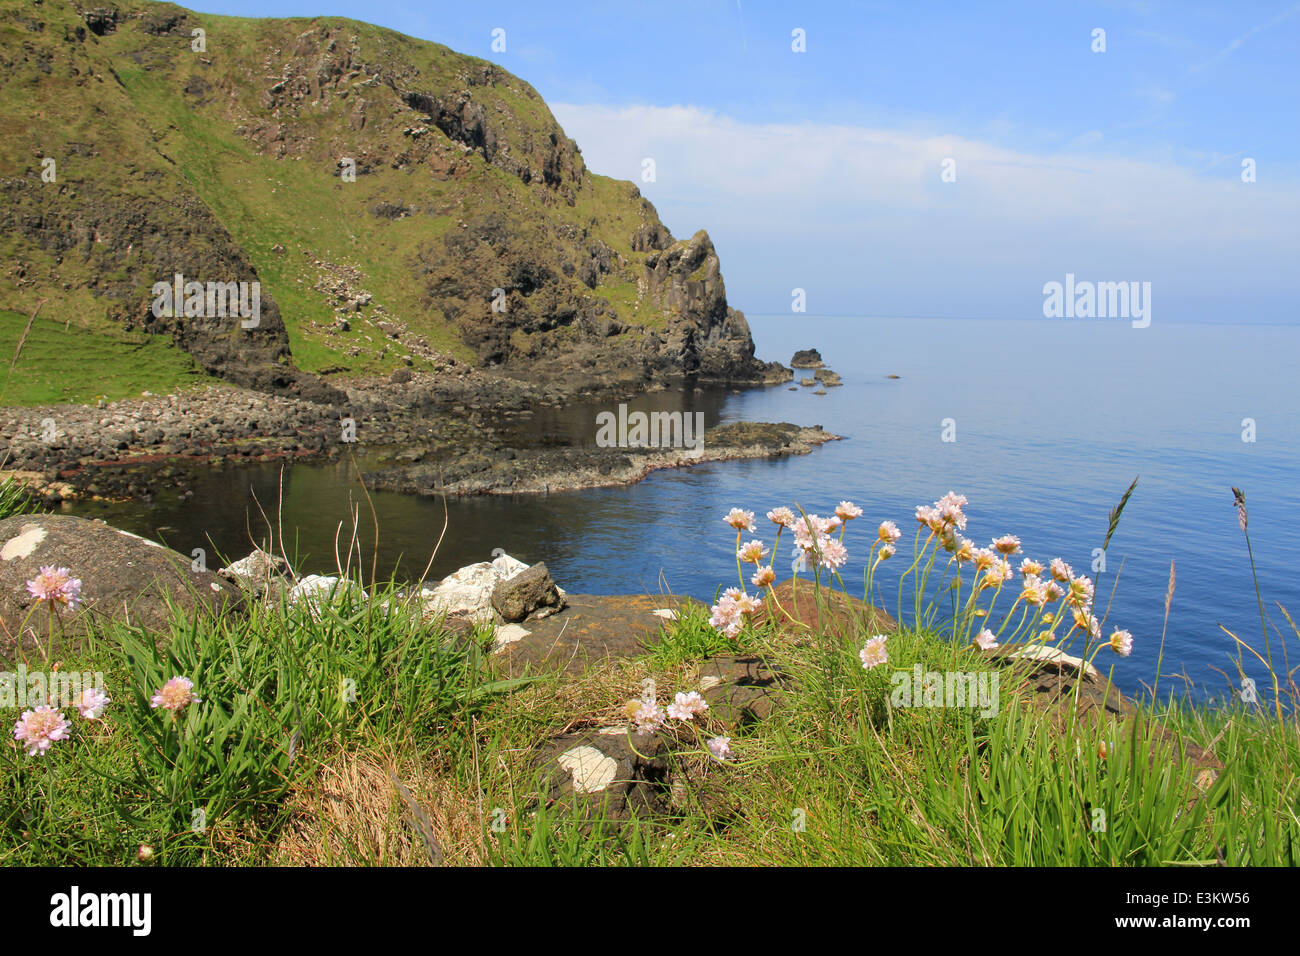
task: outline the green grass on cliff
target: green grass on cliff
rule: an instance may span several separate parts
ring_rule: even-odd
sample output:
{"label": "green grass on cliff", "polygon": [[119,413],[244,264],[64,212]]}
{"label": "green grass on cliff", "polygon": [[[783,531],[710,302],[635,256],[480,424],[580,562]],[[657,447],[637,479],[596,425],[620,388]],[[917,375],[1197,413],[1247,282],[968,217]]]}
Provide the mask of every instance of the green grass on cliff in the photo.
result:
{"label": "green grass on cliff", "polygon": [[15,363],[14,358],[30,317],[0,309],[0,406],[93,403],[100,398],[110,401],[139,396],[144,390],[163,395],[184,387],[211,381],[190,357],[156,336],[128,333],[107,323],[71,325],[37,316],[32,323]]}
{"label": "green grass on cliff", "polygon": [[[101,672],[113,701],[100,722],[71,713],[73,735],[36,759],[9,745],[0,752],[0,865],[677,865],[1134,866],[1295,865],[1300,847],[1300,738],[1294,713],[1279,720],[1259,705],[1211,712],[1170,702],[1117,720],[1054,723],[1031,694],[1006,686],[992,716],[970,708],[893,707],[889,671],[979,669],[988,665],[929,630],[903,628],[888,638],[889,668],[861,667],[862,625],[841,622],[800,642],[771,627],[745,630],[745,651],[783,669],[797,687],[769,717],[730,732],[733,758],[724,765],[688,752],[672,759],[683,784],[670,815],[629,821],[577,815],[535,799],[530,755],[558,732],[624,722],[624,706],[652,679],[665,699],[694,685],[699,656],[719,650],[706,616],[691,612],[665,630],[660,646],[643,658],[605,663],[579,678],[552,672],[533,683],[505,684],[474,643],[402,610],[385,587],[367,604],[341,595],[315,616],[273,605],[241,623],[175,624],[167,650],[156,654],[144,634],[114,627],[79,655],[61,655],[63,672]],[[148,705],[148,696],[175,673],[191,676],[201,700],[172,718]],[[1225,767],[1209,778],[1185,757],[1186,746],[1211,747]],[[718,731],[706,714],[699,739]]]}
{"label": "green grass on cliff", "polygon": [[[45,319],[75,326],[104,311],[106,284],[119,307],[124,293],[133,308],[167,269],[107,235],[158,218],[176,235],[185,229],[176,211],[198,200],[246,254],[285,322],[295,367],[347,377],[387,374],[405,361],[409,351],[371,324],[377,306],[436,350],[473,363],[478,355],[462,338],[461,325],[488,321],[491,292],[520,260],[548,268],[564,305],[604,298],[626,324],[660,328],[665,316],[634,293],[645,254],[632,251],[631,240],[646,214],[634,185],[585,172],[559,192],[540,183],[540,169],[554,120],[542,99],[523,82],[481,60],[375,26],[341,18],[250,19],[189,12],[178,7],[125,0],[116,29],[72,43],[61,38],[85,27],[75,9],[47,4],[31,13],[46,26],[35,31],[13,17],[0,21],[0,47],[14,64],[0,84],[0,163],[33,186],[32,202],[57,202],[62,216],[85,216],[87,235],[71,229],[72,248],[37,245],[19,231],[0,237],[0,253],[26,271],[0,273],[0,308],[28,315],[42,299]],[[531,183],[461,147],[400,100],[395,91],[353,68],[319,101],[308,97],[271,110],[266,96],[287,63],[300,72],[355,43],[361,49],[356,61],[442,96],[467,88],[492,124],[501,152],[529,163]],[[324,275],[355,268],[374,303],[360,315],[350,314],[348,332],[335,329],[337,302],[316,287]],[[501,223],[510,249],[462,261],[442,241],[478,218]],[[156,348],[126,351],[113,365],[131,383],[155,380],[172,343],[161,337]],[[575,277],[575,268],[598,240],[624,260],[591,291]],[[141,19],[167,10],[187,16],[185,35],[149,35]],[[343,157],[370,157],[371,169],[344,183],[335,163]],[[4,397],[11,404],[63,397],[33,383]],[[41,156],[58,158],[58,184],[39,183]],[[187,29],[196,24],[208,31],[206,53],[190,51]],[[430,290],[430,273],[460,287],[455,294]],[[99,391],[86,379],[69,390],[92,395],[117,388],[111,380]],[[375,214],[381,203],[407,207],[409,214],[395,218]],[[352,112],[361,99],[367,103],[363,126]],[[223,234],[194,236],[196,242],[226,242]],[[566,337],[565,328],[522,335]],[[496,81],[484,84],[477,75],[491,69]],[[410,127],[429,127],[417,144]]]}

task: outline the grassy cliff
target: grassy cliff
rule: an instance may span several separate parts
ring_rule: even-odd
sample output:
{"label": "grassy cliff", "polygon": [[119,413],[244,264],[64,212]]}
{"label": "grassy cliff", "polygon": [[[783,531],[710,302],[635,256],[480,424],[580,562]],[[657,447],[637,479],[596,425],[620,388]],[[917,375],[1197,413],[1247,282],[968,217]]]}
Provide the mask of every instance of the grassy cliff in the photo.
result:
{"label": "grassy cliff", "polygon": [[[69,399],[85,396],[76,382],[94,378],[109,397],[133,393],[143,381],[162,391],[199,372],[259,388],[302,389],[318,374],[337,379],[388,373],[398,366],[430,367],[444,354],[484,367],[639,378],[689,373],[736,380],[756,374],[745,318],[727,306],[716,254],[706,234],[676,242],[634,185],[592,174],[535,89],[493,64],[381,28],[340,18],[254,20],[198,14],[170,4],[122,2],[87,9],[51,1],[0,5],[0,255],[0,337],[15,344],[34,313],[28,342],[48,341],[63,329],[72,347],[21,357],[4,403],[47,401],[57,379]],[[178,273],[197,281],[260,281],[261,321],[255,330],[223,317],[159,318],[151,312],[151,286]]]}

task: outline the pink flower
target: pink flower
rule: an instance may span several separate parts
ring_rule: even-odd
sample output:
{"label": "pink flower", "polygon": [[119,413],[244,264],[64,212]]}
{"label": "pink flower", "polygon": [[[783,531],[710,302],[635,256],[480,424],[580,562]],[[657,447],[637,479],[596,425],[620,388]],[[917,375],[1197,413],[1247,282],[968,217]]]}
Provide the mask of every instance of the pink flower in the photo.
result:
{"label": "pink flower", "polygon": [[1020,571],[1023,576],[1040,576],[1044,569],[1042,564],[1026,557],[1021,564]]}
{"label": "pink flower", "polygon": [[992,650],[999,646],[995,636],[992,631],[986,628],[980,631],[974,642],[977,646],[984,650]]}
{"label": "pink flower", "polygon": [[992,548],[999,553],[1005,555],[1013,555],[1019,552],[1021,545],[1020,539],[1013,535],[1005,535],[992,541]]}
{"label": "pink flower", "polygon": [[150,699],[151,708],[161,707],[175,712],[191,703],[202,700],[192,694],[194,683],[187,678],[180,676],[175,676],[164,684]]}
{"label": "pink flower", "polygon": [[47,705],[41,705],[32,710],[24,711],[14,727],[14,736],[16,740],[23,741],[29,756],[42,755],[55,741],[67,739],[69,724],[61,712]]}
{"label": "pink flower", "polygon": [[708,709],[708,705],[698,692],[693,691],[688,693],[679,692],[675,695],[673,703],[667,709],[667,716],[673,719],[686,720],[693,720],[695,716],[701,714]]}
{"label": "pink flower", "polygon": [[98,719],[111,700],[105,692],[97,688],[88,688],[83,690],[75,705],[83,718],[93,720]]}
{"label": "pink flower", "polygon": [[751,583],[755,586],[759,588],[770,586],[775,579],[775,572],[770,566],[764,566],[758,568],[751,578]]}
{"label": "pink flower", "polygon": [[1055,558],[1050,562],[1050,566],[1052,577],[1058,582],[1065,584],[1071,581],[1074,577],[1074,573],[1071,567],[1060,558]]}
{"label": "pink flower", "polygon": [[917,506],[915,515],[918,523],[928,528],[933,532],[938,533],[943,530],[944,524],[938,509],[932,506]]}
{"label": "pink flower", "polygon": [[743,562],[748,563],[759,564],[768,552],[764,549],[761,541],[755,540],[751,540],[743,545],[737,552],[737,557]]}
{"label": "pink flower", "polygon": [[863,513],[862,509],[849,501],[841,501],[835,510],[836,515],[843,521],[851,520],[861,516]]}
{"label": "pink flower", "polygon": [[888,657],[885,645],[888,638],[884,635],[877,635],[868,640],[863,649],[858,653],[864,669],[868,670],[888,662]]}
{"label": "pink flower", "polygon": [[724,597],[711,608],[710,625],[720,633],[729,638],[734,638],[742,629],[744,622],[740,611],[734,601]]}
{"label": "pink flower", "polygon": [[1047,603],[1048,592],[1046,587],[1036,575],[1028,575],[1023,579],[1022,592],[1022,597],[1028,605],[1037,607]]}
{"label": "pink flower", "polygon": [[957,562],[962,563],[973,561],[975,554],[975,548],[974,544],[971,540],[958,535],[954,555]]}
{"label": "pink flower", "polygon": [[789,528],[793,528],[797,519],[791,509],[785,506],[781,506],[768,511],[766,517],[780,527]]}
{"label": "pink flower", "polygon": [[885,521],[880,524],[877,535],[881,542],[888,544],[892,544],[898,541],[901,536],[901,532],[893,521]]}
{"label": "pink flower", "polygon": [[665,716],[664,709],[654,702],[642,700],[631,717],[639,734],[651,734],[658,730],[664,724]]}
{"label": "pink flower", "polygon": [[848,556],[847,548],[838,540],[831,538],[823,538],[819,546],[820,562],[823,568],[837,569],[846,563]]}
{"label": "pink flower", "polygon": [[1082,609],[1090,606],[1094,596],[1094,585],[1087,576],[1079,576],[1074,578],[1069,582],[1066,602],[1074,607]]}
{"label": "pink flower", "polygon": [[709,740],[706,745],[711,755],[716,759],[720,761],[726,761],[732,757],[732,752],[730,746],[731,737],[719,736]]}
{"label": "pink flower", "polygon": [[1120,629],[1116,629],[1112,634],[1109,640],[1109,644],[1113,650],[1121,656],[1127,657],[1131,653],[1133,646],[1133,637],[1129,631]]}
{"label": "pink flower", "polygon": [[752,511],[747,511],[737,508],[732,508],[724,519],[728,524],[739,531],[748,531],[752,532],[755,530],[754,515]]}
{"label": "pink flower", "polygon": [[1052,603],[1061,598],[1064,592],[1057,582],[1055,580],[1046,582],[1045,587],[1046,598],[1048,603]]}
{"label": "pink flower", "polygon": [[878,560],[886,560],[891,557],[896,553],[896,549],[891,543],[880,547],[878,554]]}
{"label": "pink flower", "polygon": [[39,601],[48,602],[52,607],[56,604],[66,605],[69,610],[75,610],[80,597],[82,583],[80,579],[71,578],[71,570],[65,567],[41,566],[37,577],[26,582],[29,595]]}
{"label": "pink flower", "polygon": [[1076,628],[1083,631],[1091,637],[1095,638],[1100,636],[1100,622],[1095,616],[1091,614],[1089,609],[1081,610],[1077,609],[1072,612]]}
{"label": "pink flower", "polygon": [[950,491],[935,503],[935,509],[942,523],[948,527],[964,530],[967,524],[967,519],[962,510],[968,502],[966,497]]}

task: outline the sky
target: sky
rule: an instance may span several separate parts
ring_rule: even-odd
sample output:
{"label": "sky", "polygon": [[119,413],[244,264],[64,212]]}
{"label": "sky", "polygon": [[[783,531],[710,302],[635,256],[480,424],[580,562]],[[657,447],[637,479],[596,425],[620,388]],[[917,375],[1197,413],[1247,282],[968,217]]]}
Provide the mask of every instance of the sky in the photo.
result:
{"label": "sky", "polygon": [[[245,16],[347,16],[372,22],[500,64],[536,87],[595,172],[636,182],[677,238],[706,228],[718,249],[730,304],[755,314],[793,314],[799,289],[807,314],[1042,319],[1047,282],[1149,282],[1152,322],[1298,323],[1300,295],[1300,2],[1224,2],[784,3],[723,0],[581,3],[473,3],[307,0],[201,0],[203,12]],[[494,30],[504,30],[504,49],[493,49]]]}

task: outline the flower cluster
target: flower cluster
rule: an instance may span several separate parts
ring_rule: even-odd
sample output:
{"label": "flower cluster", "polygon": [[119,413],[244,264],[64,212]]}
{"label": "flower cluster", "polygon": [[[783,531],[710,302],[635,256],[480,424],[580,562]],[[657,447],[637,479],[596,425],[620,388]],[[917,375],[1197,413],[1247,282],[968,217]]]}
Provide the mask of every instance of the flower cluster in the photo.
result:
{"label": "flower cluster", "polygon": [[151,708],[161,708],[169,710],[174,714],[189,704],[202,700],[193,694],[193,683],[190,679],[180,676],[175,676],[163,685],[150,699]]}
{"label": "flower cluster", "polygon": [[[26,749],[29,756],[39,756],[48,751],[53,743],[68,739],[71,725],[60,709],[44,704],[23,712],[14,727],[13,736]],[[193,681],[177,675],[160,687],[150,699],[150,707],[171,710],[173,715],[190,704],[201,700],[193,694]],[[112,700],[104,690],[92,686],[81,691],[73,705],[85,720],[101,720],[105,710]]]}
{"label": "flower cluster", "polygon": [[[626,712],[634,727],[637,734],[646,735],[657,732],[670,720],[690,722],[703,715],[710,707],[698,691],[676,692],[672,703],[665,708],[657,703],[652,682],[640,698],[629,702],[626,708]],[[706,745],[710,754],[719,761],[727,761],[732,755],[729,737],[718,736],[709,740]]]}
{"label": "flower cluster", "polygon": [[[43,704],[22,712],[13,729],[14,738],[22,744],[29,756],[42,756],[55,742],[68,739],[72,725],[59,708]],[[82,691],[74,704],[83,719],[98,720],[111,700],[103,690],[91,687]]]}
{"label": "flower cluster", "polygon": [[42,566],[35,578],[27,581],[26,585],[29,595],[38,601],[47,603],[52,611],[56,605],[63,605],[70,610],[75,610],[80,600],[82,585],[81,579],[73,578],[71,569],[64,567]]}

